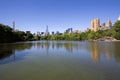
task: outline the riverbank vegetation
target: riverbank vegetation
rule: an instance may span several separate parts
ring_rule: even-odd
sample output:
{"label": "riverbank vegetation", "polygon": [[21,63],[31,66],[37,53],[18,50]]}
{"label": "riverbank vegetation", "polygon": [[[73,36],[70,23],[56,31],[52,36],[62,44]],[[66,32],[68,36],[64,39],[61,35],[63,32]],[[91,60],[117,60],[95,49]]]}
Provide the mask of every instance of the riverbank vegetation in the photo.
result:
{"label": "riverbank vegetation", "polygon": [[66,33],[66,32],[62,34],[56,35],[42,36],[37,36],[37,39],[42,40],[81,40],[79,41],[84,40],[82,41],[87,40],[103,40],[108,39],[112,40],[117,39],[115,40],[120,40],[120,21],[117,21],[112,27],[111,29],[105,30],[100,30],[95,32],[90,30],[86,32],[76,33],[78,32]]}
{"label": "riverbank vegetation", "polygon": [[13,31],[13,30],[10,26],[6,25],[0,24],[0,43],[7,42],[14,42],[21,41],[36,40],[76,40],[80,41],[84,40],[82,41],[87,40],[100,40],[109,39],[107,38],[111,39],[115,39],[120,40],[120,21],[117,21],[112,27],[111,29],[107,30],[100,30],[95,32],[90,30],[86,32],[77,33],[77,32],[66,33],[65,31],[65,33],[61,33],[56,35],[40,36],[34,36],[30,33],[29,33],[22,31]]}
{"label": "riverbank vegetation", "polygon": [[0,24],[0,43],[4,43],[8,42],[6,43],[12,42],[23,41],[32,40],[33,36],[31,33],[27,33],[23,31],[13,31],[13,30],[10,26],[6,25]]}

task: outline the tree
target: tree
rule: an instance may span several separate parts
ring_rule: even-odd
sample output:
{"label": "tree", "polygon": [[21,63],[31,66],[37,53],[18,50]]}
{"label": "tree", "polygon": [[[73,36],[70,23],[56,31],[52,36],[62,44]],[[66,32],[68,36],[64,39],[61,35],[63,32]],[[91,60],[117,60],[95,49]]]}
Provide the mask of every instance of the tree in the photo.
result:
{"label": "tree", "polygon": [[0,42],[12,42],[13,40],[13,36],[12,38],[13,35],[12,28],[10,28],[10,27],[6,25],[0,24]]}
{"label": "tree", "polygon": [[120,21],[118,21],[112,26],[114,26],[114,30],[117,32],[120,32]]}
{"label": "tree", "polygon": [[88,33],[87,38],[88,39],[95,39],[95,33],[96,32],[92,31]]}
{"label": "tree", "polygon": [[112,26],[114,26],[113,30],[115,31],[113,35],[115,36],[113,37],[119,40],[120,40],[120,21],[118,21]]}
{"label": "tree", "polygon": [[32,40],[33,39],[33,35],[30,33],[26,33],[26,37],[25,35],[26,40]]}

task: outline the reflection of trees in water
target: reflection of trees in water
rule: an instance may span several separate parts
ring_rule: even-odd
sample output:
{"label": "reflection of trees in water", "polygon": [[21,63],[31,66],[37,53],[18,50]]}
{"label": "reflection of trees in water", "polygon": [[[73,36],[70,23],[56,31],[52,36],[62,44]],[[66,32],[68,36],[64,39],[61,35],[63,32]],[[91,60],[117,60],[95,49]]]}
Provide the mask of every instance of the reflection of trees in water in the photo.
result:
{"label": "reflection of trees in water", "polygon": [[20,43],[12,45],[12,49],[19,51],[25,50],[26,49],[30,49],[32,47],[32,43]]}
{"label": "reflection of trees in water", "polygon": [[72,53],[74,49],[77,49],[77,51],[80,47],[80,45],[76,43],[74,43],[71,41],[64,41],[66,42],[62,41],[61,42],[59,41],[44,41],[42,43],[42,41],[37,43],[34,45],[38,48],[42,48],[46,49],[47,52],[49,49],[50,48],[55,49],[59,49],[64,48],[68,51]]}
{"label": "reflection of trees in water", "polygon": [[75,41],[77,42],[73,41],[42,41],[44,42],[40,41],[42,42],[36,43],[37,48],[42,48],[46,49],[46,50],[48,54],[49,50],[48,52],[49,48],[55,49],[59,49],[63,48],[67,50],[67,51],[72,53],[74,49],[75,50],[81,50],[86,49],[84,50],[89,50],[90,53],[91,51],[91,55],[92,59],[96,62],[99,62],[101,58],[105,57],[103,58],[107,57],[108,60],[112,60],[110,59],[115,58],[116,61],[120,61],[120,56],[119,52],[120,54],[120,48],[119,50],[120,46],[120,45],[119,41],[118,43],[112,42],[79,42]]}
{"label": "reflection of trees in water", "polygon": [[[1,64],[8,63],[12,61],[14,61],[16,56],[14,55],[16,55],[15,52],[16,51],[21,51],[26,49],[30,49],[32,46],[32,44],[30,43],[16,43],[14,44],[4,44],[0,45],[0,62]],[[24,55],[25,55],[25,54],[24,53]],[[22,55],[22,57],[23,57],[23,56]]]}
{"label": "reflection of trees in water", "polygon": [[0,60],[1,60],[10,56],[13,55],[13,51],[12,50],[4,51],[1,50],[0,53]]}
{"label": "reflection of trees in water", "polygon": [[10,50],[17,51],[15,50],[20,51],[27,49],[30,49],[32,47],[32,43],[16,43],[12,44],[4,44],[0,45],[0,49],[5,50]]}
{"label": "reflection of trees in water", "polygon": [[0,64],[8,63],[15,60],[15,54],[13,50],[1,50],[0,53]]}
{"label": "reflection of trees in water", "polygon": [[114,56],[117,62],[120,62],[120,42],[115,42],[114,45]]}
{"label": "reflection of trees in water", "polygon": [[[36,48],[41,49],[39,48],[46,50],[46,54],[48,55],[49,54],[49,50],[51,49],[55,50],[53,49],[58,50],[62,50],[62,48],[66,49],[67,51],[71,53],[75,50],[79,50],[79,51],[84,49],[86,50],[90,50],[92,59],[96,62],[99,62],[102,57],[107,57],[108,60],[110,60],[114,57],[116,61],[119,61],[120,63],[120,43],[115,43],[99,42],[82,42],[66,41],[40,41],[38,42],[22,43],[6,44],[4,44],[0,45],[0,61],[10,57],[12,58],[11,61],[14,60],[15,60],[15,51],[20,51],[28,49],[31,49],[32,46]],[[26,55],[25,53],[22,57]]]}

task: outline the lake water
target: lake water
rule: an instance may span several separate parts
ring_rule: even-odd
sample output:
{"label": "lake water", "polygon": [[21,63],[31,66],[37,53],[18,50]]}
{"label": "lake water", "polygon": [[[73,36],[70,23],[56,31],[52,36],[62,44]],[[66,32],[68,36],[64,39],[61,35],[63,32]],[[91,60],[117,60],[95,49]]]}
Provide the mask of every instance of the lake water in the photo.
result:
{"label": "lake water", "polygon": [[23,42],[8,44],[0,44],[0,80],[120,80],[120,42],[90,42],[70,41],[33,41],[31,42]]}

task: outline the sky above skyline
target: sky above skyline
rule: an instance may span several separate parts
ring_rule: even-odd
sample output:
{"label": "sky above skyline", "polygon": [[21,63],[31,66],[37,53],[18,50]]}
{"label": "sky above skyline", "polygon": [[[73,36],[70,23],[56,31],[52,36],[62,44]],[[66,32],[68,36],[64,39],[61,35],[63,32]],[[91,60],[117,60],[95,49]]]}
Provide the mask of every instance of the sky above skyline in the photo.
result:
{"label": "sky above skyline", "polygon": [[113,24],[115,22],[120,14],[120,4],[119,6],[120,0],[0,0],[0,23],[4,23],[3,24],[12,26],[12,22],[15,21],[16,25],[15,28],[19,30],[26,31],[31,31],[32,33],[36,33],[37,31],[44,32],[46,31],[46,26],[48,25],[50,33],[52,31],[58,31],[63,32],[68,28],[73,28],[73,30],[85,30],[86,28],[90,28],[90,22],[95,18],[100,18],[101,22],[100,20],[101,23],[106,22],[110,18]]}

